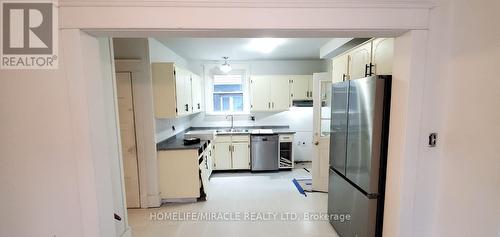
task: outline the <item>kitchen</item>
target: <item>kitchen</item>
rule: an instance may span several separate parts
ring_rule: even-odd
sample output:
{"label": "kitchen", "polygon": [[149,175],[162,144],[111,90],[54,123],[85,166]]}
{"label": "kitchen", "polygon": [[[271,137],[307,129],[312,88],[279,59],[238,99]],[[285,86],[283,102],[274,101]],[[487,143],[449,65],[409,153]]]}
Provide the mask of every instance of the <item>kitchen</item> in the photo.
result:
{"label": "kitchen", "polygon": [[[331,226],[305,221],[287,222],[206,222],[181,221],[174,223],[147,223],[148,214],[164,210],[168,212],[258,210],[280,209],[296,213],[326,209],[328,200],[320,193],[299,194],[289,181],[297,175],[288,175],[299,169],[298,162],[292,171],[267,172],[233,171],[213,171],[210,178],[211,190],[206,201],[160,205],[156,144],[192,127],[225,121],[223,127],[230,127],[230,118],[223,115],[197,120],[193,114],[157,122],[154,117],[150,63],[136,55],[114,54],[113,39],[216,37],[244,38],[261,37],[293,38],[394,37],[394,55],[390,129],[383,232],[385,236],[497,236],[500,230],[498,197],[500,180],[497,138],[500,131],[498,110],[499,80],[490,74],[499,56],[498,46],[498,1],[415,1],[221,1],[84,1],[62,0],[51,3],[52,21],[46,10],[25,11],[34,3],[1,2],[4,11],[10,3],[24,8],[4,13],[2,20],[17,19],[17,23],[2,24],[2,35],[15,28],[19,37],[3,37],[2,46],[31,48],[26,39],[40,37],[34,44],[48,47],[56,60],[52,68],[36,69],[0,68],[1,140],[2,218],[0,236],[132,236],[132,228],[135,236],[270,236],[331,236]],[[132,169],[140,170],[138,179],[123,179],[122,159],[131,158],[121,150],[124,141],[136,144],[138,160]],[[133,105],[135,116],[118,120],[117,93],[133,91],[133,100],[123,101]],[[124,195],[125,182],[140,183],[139,208],[126,208],[126,201],[133,199]],[[314,159],[327,152],[326,137],[311,138],[313,150],[308,155]],[[172,62],[204,78],[203,71],[186,58],[186,64],[168,58],[162,62]],[[139,139],[121,140],[118,122],[129,125]],[[222,57],[229,56],[228,63],[235,69],[238,59],[224,52],[211,59],[218,67],[225,63]],[[289,122],[265,122],[261,119],[280,117],[255,114],[257,125],[282,125]],[[250,115],[237,115],[234,126],[252,126]],[[300,131],[290,125],[297,146]],[[345,169],[337,169],[342,179],[350,178]],[[35,16],[35,25],[25,19],[27,15]],[[298,161],[300,149],[294,148],[294,159]],[[122,87],[124,91],[116,91],[117,77]],[[313,137],[316,132],[313,106]],[[284,72],[288,75],[304,75],[298,72]],[[148,52],[149,48],[143,45],[140,52]],[[125,83],[132,76],[135,84]]]}
{"label": "kitchen", "polygon": [[[114,38],[116,70],[117,74],[137,70],[126,78],[131,101],[127,110],[137,110],[130,115],[138,130],[150,127],[149,131],[137,131],[133,134],[134,128],[128,130],[126,137],[135,137],[136,141],[122,147],[124,154],[128,151],[136,152],[136,158],[124,159],[125,189],[129,208],[152,208],[161,206],[167,209],[180,203],[216,202],[218,194],[216,181],[222,178],[239,182],[241,178],[256,177],[280,178],[285,186],[296,192],[311,196],[320,196],[325,206],[328,189],[328,174],[330,118],[330,86],[332,81],[344,81],[350,78],[362,78],[368,73],[390,74],[393,40],[389,38],[303,39],[299,38],[287,39],[260,38],[248,39],[215,38],[128,39]],[[275,44],[275,51],[267,49],[251,50],[253,44]],[[333,42],[341,46],[338,50],[331,49],[320,55],[321,48]],[[141,159],[147,155],[144,147],[155,148],[156,158]],[[321,205],[310,211],[327,211]],[[143,83],[150,83],[151,88],[143,89]],[[235,192],[241,192],[242,187],[234,186]],[[270,198],[279,193],[267,192]],[[143,144],[143,156],[138,144]],[[141,136],[147,132],[151,135],[146,138]],[[145,102],[152,103],[152,107],[145,106]],[[129,209],[129,214],[136,212],[143,212]],[[155,116],[143,117],[148,112]],[[296,189],[292,180],[298,180]],[[313,106],[314,97],[319,104]],[[137,98],[136,94],[149,95]],[[127,132],[122,130],[122,139]],[[244,208],[259,208],[243,205]],[[365,64],[372,65],[367,70]],[[257,189],[266,190],[271,187]]]}

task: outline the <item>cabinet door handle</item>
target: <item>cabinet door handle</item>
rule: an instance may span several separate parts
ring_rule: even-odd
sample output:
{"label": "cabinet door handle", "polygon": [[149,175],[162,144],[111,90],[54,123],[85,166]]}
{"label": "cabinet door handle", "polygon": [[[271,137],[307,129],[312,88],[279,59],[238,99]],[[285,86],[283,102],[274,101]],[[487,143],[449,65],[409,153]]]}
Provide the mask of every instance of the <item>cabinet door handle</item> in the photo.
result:
{"label": "cabinet door handle", "polygon": [[199,102],[197,105],[198,109],[202,108],[201,107]]}
{"label": "cabinet door handle", "polygon": [[373,70],[373,68],[375,65],[371,63],[369,65],[369,76],[372,76],[374,74],[372,68]]}
{"label": "cabinet door handle", "polygon": [[345,81],[346,79],[346,74],[343,74],[342,77],[342,81]]}
{"label": "cabinet door handle", "polygon": [[268,102],[268,108],[271,108],[271,102]]}
{"label": "cabinet door handle", "polygon": [[371,65],[367,64],[365,66],[365,77],[368,77],[369,76],[368,72],[369,74],[368,70],[369,71],[370,66]]}
{"label": "cabinet door handle", "polygon": [[189,105],[187,104],[185,104],[185,111],[189,111]]}
{"label": "cabinet door handle", "polygon": [[272,108],[276,107],[275,106],[273,101],[272,104]]}

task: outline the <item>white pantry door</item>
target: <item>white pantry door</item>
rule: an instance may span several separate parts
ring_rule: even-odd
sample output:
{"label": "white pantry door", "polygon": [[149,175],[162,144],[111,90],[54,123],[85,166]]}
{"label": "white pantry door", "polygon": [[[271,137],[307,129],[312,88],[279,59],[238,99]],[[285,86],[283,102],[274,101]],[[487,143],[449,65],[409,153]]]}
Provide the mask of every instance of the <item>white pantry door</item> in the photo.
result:
{"label": "white pantry door", "polygon": [[135,125],[133,98],[132,78],[130,72],[118,72],[116,75],[117,93],[119,116],[120,130],[124,175],[125,189],[127,208],[139,208],[140,206],[139,184],[137,151]]}
{"label": "white pantry door", "polygon": [[313,73],[313,85],[312,89],[313,93],[313,133],[314,153],[312,161],[312,189],[316,191],[328,192],[329,167],[330,127],[331,90],[332,80],[330,73]]}

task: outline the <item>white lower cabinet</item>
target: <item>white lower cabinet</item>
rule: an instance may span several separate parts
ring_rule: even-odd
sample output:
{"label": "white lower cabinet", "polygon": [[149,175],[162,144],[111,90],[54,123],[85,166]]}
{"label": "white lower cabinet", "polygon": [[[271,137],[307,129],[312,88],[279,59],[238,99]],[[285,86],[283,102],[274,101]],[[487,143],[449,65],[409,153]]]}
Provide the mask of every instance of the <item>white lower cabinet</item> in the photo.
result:
{"label": "white lower cabinet", "polygon": [[[200,189],[202,184],[206,194],[209,187],[209,179],[213,169],[213,147],[210,143],[200,155],[198,149],[163,150],[157,152],[158,171],[159,171],[158,179],[161,199],[193,199],[201,196]],[[226,164],[230,164],[231,160],[229,159]]]}
{"label": "white lower cabinet", "polygon": [[233,164],[232,168],[235,169],[250,169],[250,157],[249,153],[250,153],[249,147],[249,143],[233,143],[232,146],[232,156]]}
{"label": "white lower cabinet", "polygon": [[232,168],[231,152],[230,147],[231,147],[231,143],[229,142],[217,143],[217,141],[214,145],[214,170],[228,170]]}
{"label": "white lower cabinet", "polygon": [[158,164],[160,197],[163,199],[196,198],[200,197],[200,187],[199,164],[199,156],[198,151],[194,149],[188,150],[174,150],[158,151],[157,156]]}
{"label": "white lower cabinet", "polygon": [[249,135],[237,135],[233,136],[229,135],[220,135],[215,138],[214,145],[214,155],[213,160],[214,164],[213,169],[216,170],[223,170],[242,169],[240,170],[250,169],[250,162]]}

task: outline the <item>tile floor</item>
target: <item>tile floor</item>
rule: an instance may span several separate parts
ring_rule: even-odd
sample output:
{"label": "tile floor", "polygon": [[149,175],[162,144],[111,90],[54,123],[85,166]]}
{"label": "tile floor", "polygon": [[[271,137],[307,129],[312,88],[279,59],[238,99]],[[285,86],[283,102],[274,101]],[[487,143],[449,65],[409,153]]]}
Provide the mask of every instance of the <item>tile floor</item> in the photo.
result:
{"label": "tile floor", "polygon": [[[311,175],[303,169],[304,165],[298,164],[295,170],[270,173],[254,173],[246,172],[224,173],[213,173],[208,192],[208,200],[203,202],[178,204],[167,204],[159,208],[145,209],[129,209],[129,223],[132,228],[133,237],[151,237],[182,236],[193,237],[197,236],[218,237],[230,236],[253,237],[267,236],[288,237],[302,236],[333,237],[338,236],[327,221],[304,220],[304,213],[325,213],[327,206],[327,193],[308,193],[307,197],[300,194],[292,183],[291,178],[307,178]],[[204,213],[216,214],[221,219],[203,220],[173,220],[175,214],[186,216],[188,212],[197,214]],[[171,219],[161,214],[172,214]],[[251,220],[263,218],[270,218],[270,220]],[[220,215],[226,215],[225,219]],[[151,218],[156,216],[157,220]],[[292,218],[295,213],[296,218]]]}

